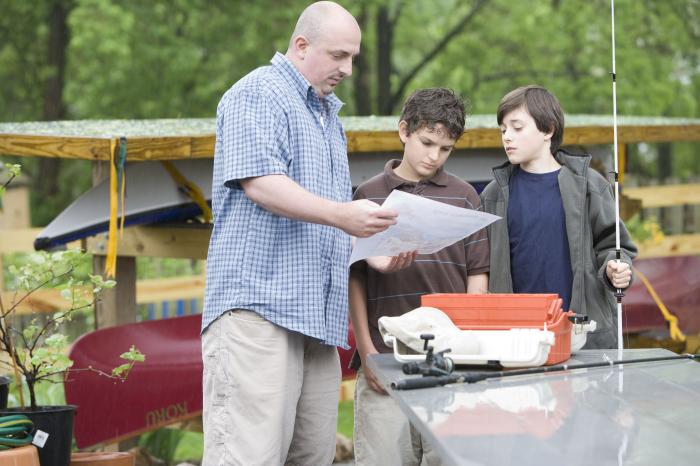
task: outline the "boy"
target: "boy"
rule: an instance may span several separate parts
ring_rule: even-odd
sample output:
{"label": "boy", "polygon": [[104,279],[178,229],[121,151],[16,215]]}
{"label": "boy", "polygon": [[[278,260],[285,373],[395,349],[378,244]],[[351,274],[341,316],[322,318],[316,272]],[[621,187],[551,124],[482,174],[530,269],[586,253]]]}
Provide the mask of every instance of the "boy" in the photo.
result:
{"label": "boy", "polygon": [[621,260],[619,265],[615,259],[615,207],[612,187],[604,177],[590,168],[591,155],[574,155],[560,149],[564,127],[563,112],[555,96],[542,87],[532,85],[516,89],[503,97],[498,108],[497,117],[508,162],[493,169],[494,179],[481,194],[484,210],[504,218],[488,226],[491,271],[488,290],[497,293],[558,293],[563,300],[564,308],[586,315],[597,322],[597,330],[587,336],[586,348],[613,348],[617,346],[615,290],[627,288],[632,279],[631,262],[637,252],[622,221],[620,227]]}
{"label": "boy", "polygon": [[[377,325],[379,317],[401,315],[420,306],[420,295],[428,293],[485,293],[488,285],[488,241],[483,230],[434,254],[404,257],[396,260],[390,270],[400,270],[393,273],[381,273],[377,269],[387,270],[387,264],[379,268],[375,258],[354,264],[350,273],[350,313],[356,339],[357,349],[351,365],[358,370],[355,398],[355,458],[358,465],[397,465],[440,464],[436,455],[423,441],[365,364],[367,355],[392,351],[382,341]],[[399,123],[399,135],[404,147],[403,160],[392,160],[387,163],[383,172],[360,186],[355,193],[355,199],[368,199],[381,204],[394,188],[464,208],[480,209],[480,200],[472,186],[442,169],[456,142],[464,131],[465,115],[463,102],[450,90],[438,88],[418,90],[405,103]]]}

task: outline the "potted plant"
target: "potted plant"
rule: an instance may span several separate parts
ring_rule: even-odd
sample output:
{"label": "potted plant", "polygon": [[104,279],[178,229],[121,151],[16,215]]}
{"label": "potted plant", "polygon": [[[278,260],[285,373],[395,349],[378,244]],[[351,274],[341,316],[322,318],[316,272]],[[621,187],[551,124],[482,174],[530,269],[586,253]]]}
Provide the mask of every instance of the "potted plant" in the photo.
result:
{"label": "potted plant", "polygon": [[[76,313],[92,309],[101,291],[117,284],[112,280],[105,280],[99,275],[79,273],[79,266],[85,262],[85,253],[79,249],[54,252],[39,251],[29,255],[21,266],[10,266],[9,271],[14,277],[10,298],[5,300],[0,294],[0,353],[4,353],[4,357],[0,357],[0,365],[7,369],[17,387],[21,406],[0,411],[0,415],[23,413],[35,423],[35,444],[44,444],[39,450],[41,466],[67,466],[70,460],[73,418],[76,407],[71,405],[57,406],[38,406],[36,388],[39,382],[62,383],[72,371],[87,370],[96,372],[103,376],[115,378],[115,382],[124,380],[134,363],[144,360],[144,356],[134,347],[120,356],[125,362],[109,374],[92,368],[72,368],[73,362],[67,357],[68,339],[61,331],[62,326],[68,324]],[[21,306],[31,302],[33,296],[38,290],[48,288],[58,290],[65,301],[65,306],[52,314],[33,318],[24,324],[17,312]],[[5,177],[6,181],[0,184],[0,199],[6,187],[19,174],[20,166],[0,163],[0,175]],[[28,401],[24,396],[25,386],[28,394]]]}

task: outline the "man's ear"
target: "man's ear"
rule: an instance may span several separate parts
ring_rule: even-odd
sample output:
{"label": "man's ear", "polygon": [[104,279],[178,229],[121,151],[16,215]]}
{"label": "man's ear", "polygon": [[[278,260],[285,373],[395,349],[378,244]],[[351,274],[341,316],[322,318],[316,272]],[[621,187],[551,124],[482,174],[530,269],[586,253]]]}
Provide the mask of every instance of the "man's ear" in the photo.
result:
{"label": "man's ear", "polygon": [[399,131],[399,136],[402,143],[405,144],[409,135],[408,130],[408,124],[405,120],[401,120],[398,127]]}
{"label": "man's ear", "polygon": [[294,53],[300,60],[304,59],[308,49],[309,43],[308,39],[302,35],[296,36],[293,41]]}

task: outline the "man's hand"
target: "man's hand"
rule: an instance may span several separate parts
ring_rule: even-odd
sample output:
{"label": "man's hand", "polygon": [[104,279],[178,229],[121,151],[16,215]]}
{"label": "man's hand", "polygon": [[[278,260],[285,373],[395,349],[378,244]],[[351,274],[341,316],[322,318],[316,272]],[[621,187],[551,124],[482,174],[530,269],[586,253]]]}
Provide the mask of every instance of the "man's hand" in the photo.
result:
{"label": "man's hand", "polygon": [[361,352],[360,354],[362,369],[368,385],[372,390],[380,394],[387,394],[386,390],[374,373],[369,369],[366,363],[366,359],[369,354],[379,354],[374,347],[371,350],[363,354]]}
{"label": "man's hand", "polygon": [[410,266],[415,260],[417,254],[416,250],[411,252],[405,252],[393,257],[389,256],[378,256],[367,258],[366,261],[369,266],[381,273],[392,273]]}
{"label": "man's hand", "polygon": [[385,230],[396,223],[397,212],[393,210],[383,209],[377,203],[363,199],[342,204],[338,212],[339,220],[336,222],[337,226],[350,235],[362,238],[371,236]]}
{"label": "man's hand", "polygon": [[613,287],[617,289],[624,289],[628,287],[630,283],[632,275],[631,267],[625,262],[615,260],[611,260],[607,262],[606,270],[606,274]]}

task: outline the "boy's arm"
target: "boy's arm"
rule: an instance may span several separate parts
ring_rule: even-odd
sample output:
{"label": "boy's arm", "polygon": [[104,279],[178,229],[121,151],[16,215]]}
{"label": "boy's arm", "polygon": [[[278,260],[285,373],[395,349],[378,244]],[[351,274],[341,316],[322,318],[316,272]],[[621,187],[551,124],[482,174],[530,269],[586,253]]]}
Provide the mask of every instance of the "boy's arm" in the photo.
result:
{"label": "boy's arm", "polygon": [[[620,220],[620,246],[621,252],[620,265],[615,264],[616,260],[615,217],[615,202],[612,187],[608,184],[599,192],[591,192],[590,197],[589,215],[593,245],[598,268],[598,276],[610,290],[614,291],[616,287],[610,280],[619,276],[621,281],[628,284],[624,288],[630,285],[632,280],[631,266],[632,260],[637,255],[637,249],[630,236],[622,220]],[[609,264],[612,260],[613,264]]]}
{"label": "boy's arm", "polygon": [[371,339],[368,325],[367,306],[366,275],[356,270],[351,269],[349,281],[349,300],[350,318],[352,323],[356,344],[356,349],[360,357],[364,374],[369,387],[378,393],[385,394],[386,392],[383,386],[367,366],[366,359],[368,354],[379,354]]}
{"label": "boy's arm", "polygon": [[488,291],[488,273],[480,273],[482,274],[470,275],[467,278],[467,293],[472,294],[486,294]]}

